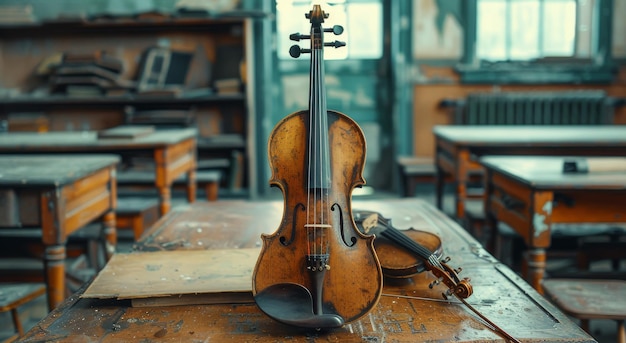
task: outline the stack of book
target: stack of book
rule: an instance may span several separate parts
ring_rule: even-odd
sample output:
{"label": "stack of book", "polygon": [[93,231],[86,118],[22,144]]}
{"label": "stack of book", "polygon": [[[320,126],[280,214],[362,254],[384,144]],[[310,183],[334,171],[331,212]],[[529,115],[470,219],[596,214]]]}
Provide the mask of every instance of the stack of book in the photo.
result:
{"label": "stack of book", "polygon": [[64,93],[70,96],[95,96],[105,94],[113,94],[119,92],[123,92],[135,88],[135,82],[128,80],[122,79],[123,65],[122,60],[113,56],[109,55],[102,51],[98,51],[91,54],[85,54],[63,53],[59,63],[50,68],[50,73],[48,79],[51,93]]}

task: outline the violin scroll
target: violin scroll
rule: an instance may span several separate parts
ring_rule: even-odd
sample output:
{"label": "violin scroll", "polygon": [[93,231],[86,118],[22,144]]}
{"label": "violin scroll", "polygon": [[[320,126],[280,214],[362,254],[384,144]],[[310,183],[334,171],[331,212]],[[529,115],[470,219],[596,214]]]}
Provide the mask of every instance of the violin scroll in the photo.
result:
{"label": "violin scroll", "polygon": [[[455,270],[450,267],[443,261],[433,264],[429,261],[427,264],[427,269],[431,271],[438,279],[429,284],[429,288],[433,288],[436,285],[442,282],[448,287],[448,291],[444,293],[444,297],[451,295],[454,295],[461,298],[467,298],[472,295],[473,289],[469,278],[460,279],[458,275],[461,271],[461,267]],[[434,264],[440,264],[438,266]]]}
{"label": "violin scroll", "polygon": [[321,33],[326,32],[332,33],[335,35],[339,35],[343,33],[343,27],[339,25],[335,25],[331,28],[322,28],[321,25],[329,15],[323,11],[319,5],[315,5],[313,9],[309,13],[305,14],[306,18],[309,19],[313,27],[319,28],[319,33],[314,31],[309,35],[305,35],[298,33],[294,33],[289,36],[290,40],[297,41],[308,39],[313,39],[311,43],[311,48],[309,49],[302,48],[297,45],[290,46],[289,53],[292,58],[297,58],[304,53],[312,53],[313,50],[323,47],[333,47],[337,48],[346,46],[346,43],[341,41],[337,41],[327,43],[323,43],[322,37]]}

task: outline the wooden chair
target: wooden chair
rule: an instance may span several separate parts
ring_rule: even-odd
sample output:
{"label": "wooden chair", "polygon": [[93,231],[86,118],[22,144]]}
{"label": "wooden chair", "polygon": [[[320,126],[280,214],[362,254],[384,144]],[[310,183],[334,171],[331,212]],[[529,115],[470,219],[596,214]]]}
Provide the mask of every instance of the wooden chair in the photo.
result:
{"label": "wooden chair", "polygon": [[547,297],[566,314],[571,316],[580,320],[581,327],[589,333],[589,320],[594,319],[604,319],[615,320],[617,324],[617,342],[622,343],[626,343],[626,333],[624,323],[626,319],[626,281],[620,280],[555,279],[547,279],[543,281],[543,289]]}
{"label": "wooden chair", "polygon": [[413,197],[415,194],[415,189],[418,183],[429,183],[434,184],[435,180],[436,170],[433,159],[434,158],[424,157],[402,156],[397,159],[400,175],[402,196],[407,197]]}
{"label": "wooden chair", "polygon": [[17,309],[21,306],[46,293],[46,286],[41,283],[7,283],[5,284],[0,284],[0,312],[4,312],[11,311],[12,318],[15,329],[17,333],[8,339],[8,342],[25,334]]}
{"label": "wooden chair", "polygon": [[129,229],[133,231],[134,240],[138,240],[142,233],[160,218],[158,202],[155,198],[129,197],[119,197],[117,201],[116,218],[117,230]]}
{"label": "wooden chair", "polygon": [[[0,237],[2,253],[0,257],[0,282],[13,283],[17,282],[24,283],[40,283],[45,281],[45,268],[43,258],[44,248],[41,242],[41,229],[35,228],[20,228],[16,229],[0,229]],[[98,225],[94,224],[80,229],[69,236],[66,246],[65,275],[66,296],[70,295],[95,275],[104,264],[105,244]]]}

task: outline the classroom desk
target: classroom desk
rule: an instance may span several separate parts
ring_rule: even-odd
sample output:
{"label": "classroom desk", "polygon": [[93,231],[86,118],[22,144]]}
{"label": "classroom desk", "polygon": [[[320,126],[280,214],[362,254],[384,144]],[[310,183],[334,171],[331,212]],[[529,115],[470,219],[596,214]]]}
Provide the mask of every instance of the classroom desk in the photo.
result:
{"label": "classroom desk", "polygon": [[11,229],[16,231],[29,228],[41,228],[41,236],[45,248],[44,255],[45,275],[49,308],[53,309],[65,299],[65,272],[66,244],[68,236],[75,231],[99,218],[103,218],[103,233],[107,245],[106,252],[109,258],[113,253],[117,242],[115,217],[116,187],[116,166],[120,158],[113,155],[78,155],[74,156],[34,155],[0,156],[0,229]]}
{"label": "classroom desk", "polygon": [[[159,194],[161,215],[169,212],[171,205],[171,190],[174,180],[185,173],[187,177],[187,197],[189,202],[195,201],[196,193],[196,129],[174,129],[165,131],[155,131],[147,135],[134,138],[98,138],[98,132],[93,131],[71,132],[51,132],[43,133],[21,132],[9,132],[0,135],[0,154],[57,153],[108,153],[121,155],[123,164],[128,158],[140,156],[149,159],[154,162],[154,184]],[[124,176],[118,175],[120,179]]]}
{"label": "classroom desk", "polygon": [[437,170],[436,185],[436,196],[438,209],[442,209],[442,198],[445,175],[450,175],[455,183],[455,216],[460,219],[465,218],[465,200],[471,196],[468,192],[467,184],[472,174],[480,174],[484,171],[478,160],[479,156],[490,155],[553,155],[626,156],[626,125],[620,126],[615,125],[605,126],[450,126],[435,126],[433,130],[436,141],[436,166]]}
{"label": "classroom desk", "polygon": [[554,224],[609,223],[626,223],[626,173],[622,171],[608,172],[595,172],[571,174],[562,172],[564,160],[572,157],[540,156],[485,156],[480,159],[480,163],[484,166],[486,171],[485,210],[488,226],[494,231],[498,222],[506,223],[524,238],[526,245],[524,274],[529,283],[542,293],[541,281],[545,273],[546,250],[551,244],[551,229]]}
{"label": "classroom desk", "polygon": [[[278,341],[301,342],[440,342],[459,341],[504,342],[502,338],[485,326],[480,319],[456,300],[442,300],[443,287],[427,287],[435,278],[426,271],[406,280],[385,281],[384,294],[369,314],[338,329],[318,331],[292,327],[277,322],[262,313],[253,303],[237,304],[185,305],[161,307],[131,307],[129,301],[80,298],[77,293],[25,335],[23,342],[71,339],[89,342],[147,341],[274,342]],[[450,266],[463,268],[460,277],[471,277],[475,293],[467,300],[485,315],[508,332],[523,341],[560,342],[595,342],[590,337],[507,267],[501,264],[485,251],[476,240],[437,209],[418,199],[385,199],[381,201],[360,201],[352,203],[355,209],[374,210],[393,220],[394,226],[400,229],[412,228],[433,232],[442,237],[444,254],[451,257]],[[261,247],[260,233],[271,233],[279,226],[284,206],[282,202],[217,201],[209,205],[203,202],[177,207],[146,232],[134,248],[144,253],[151,251],[171,253],[175,250],[187,250]]]}

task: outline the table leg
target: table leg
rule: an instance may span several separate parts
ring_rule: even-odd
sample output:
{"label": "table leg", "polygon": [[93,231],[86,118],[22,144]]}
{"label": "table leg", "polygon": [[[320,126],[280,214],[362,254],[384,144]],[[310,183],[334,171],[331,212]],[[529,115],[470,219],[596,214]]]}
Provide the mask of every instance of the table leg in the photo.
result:
{"label": "table leg", "polygon": [[465,210],[464,212],[465,207],[466,189],[466,184],[464,180],[457,180],[456,186],[455,203],[455,215],[457,219],[465,219]]}
{"label": "table leg", "polygon": [[56,308],[65,298],[65,269],[66,249],[65,245],[50,245],[45,247],[44,257],[45,273],[47,288],[48,307],[50,311]]}
{"label": "table leg", "polygon": [[469,170],[470,158],[470,153],[468,149],[463,149],[458,152],[456,164],[455,177],[456,181],[455,204],[455,214],[458,219],[465,219],[465,201],[467,198],[467,187]]}
{"label": "table leg", "polygon": [[529,248],[525,253],[525,262],[526,266],[523,271],[524,277],[531,285],[534,288],[541,294],[543,294],[543,290],[541,284],[541,282],[545,274],[546,264],[546,250],[542,248]]}
{"label": "table leg", "polygon": [[197,184],[196,179],[196,173],[195,169],[191,168],[187,173],[187,199],[189,203],[192,203],[196,201]]}
{"label": "table leg", "polygon": [[112,257],[116,250],[117,240],[116,220],[116,216],[114,211],[109,211],[104,215],[103,220],[103,227],[102,232],[104,239],[105,257],[107,261]]}
{"label": "table leg", "polygon": [[170,186],[161,186],[163,187],[158,187],[158,191],[160,200],[160,212],[162,216],[166,214],[170,211],[171,207],[171,190]]}
{"label": "table leg", "polygon": [[445,176],[443,170],[437,164],[436,169],[436,201],[436,205],[439,210],[443,210],[443,198],[444,178]]}

